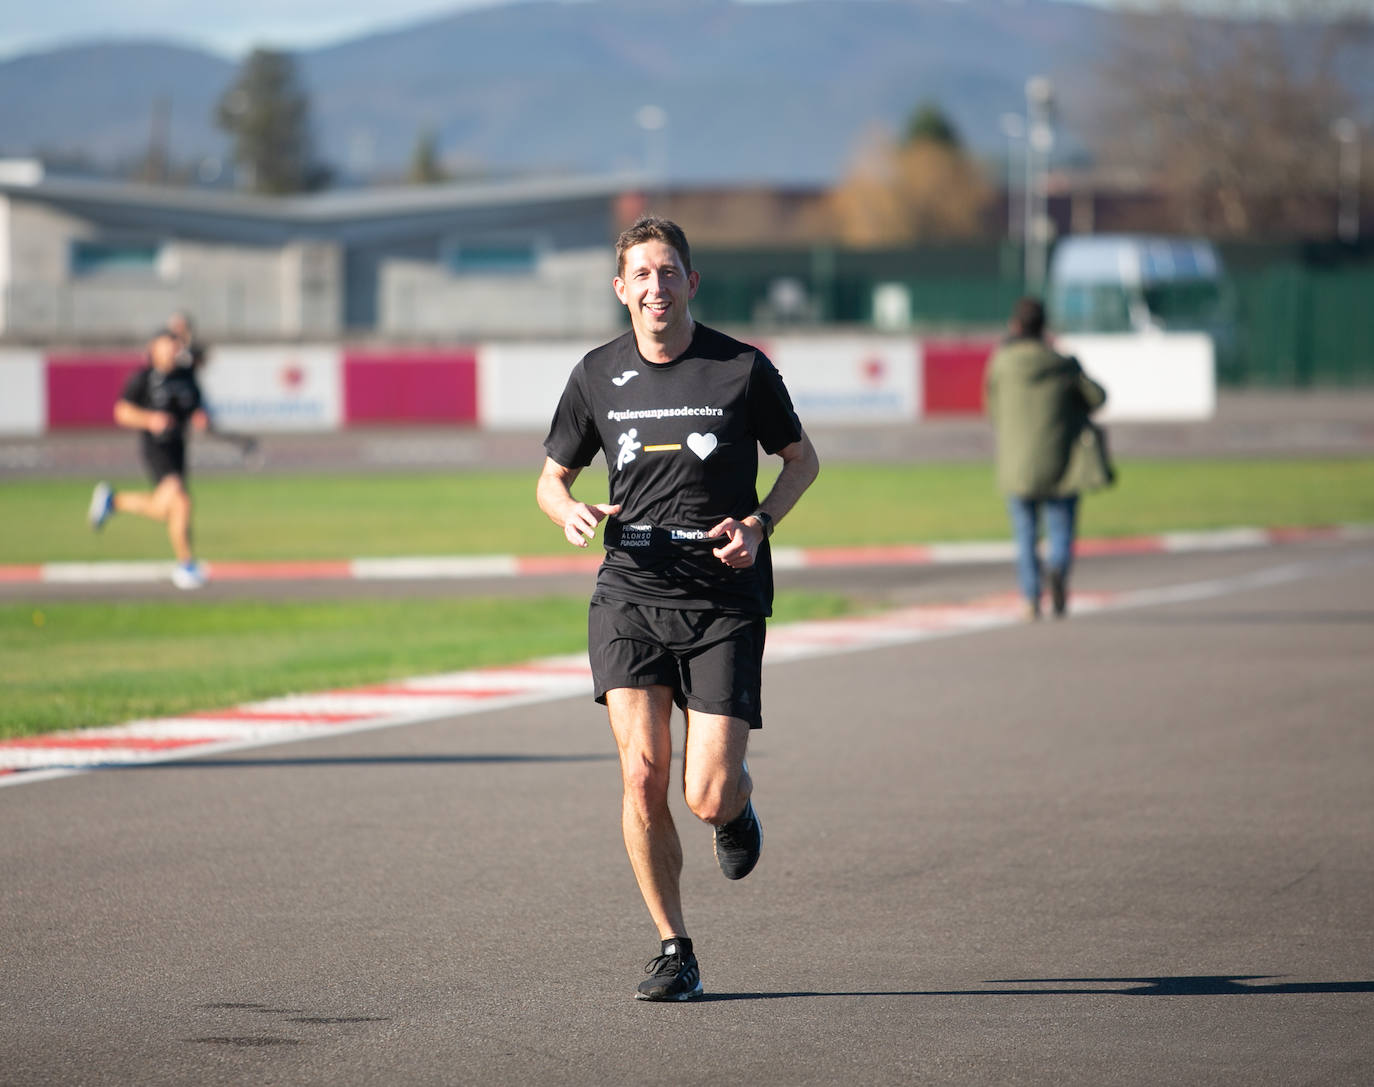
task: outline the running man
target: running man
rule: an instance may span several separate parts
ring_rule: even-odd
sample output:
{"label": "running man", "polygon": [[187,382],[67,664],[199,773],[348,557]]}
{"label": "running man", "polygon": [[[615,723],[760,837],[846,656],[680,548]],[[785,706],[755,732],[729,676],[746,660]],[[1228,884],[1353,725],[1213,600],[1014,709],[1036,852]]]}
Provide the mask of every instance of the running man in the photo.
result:
{"label": "running man", "polygon": [[95,485],[87,517],[93,529],[99,530],[115,512],[135,513],[165,523],[177,564],[172,573],[173,584],[180,589],[197,589],[205,584],[206,576],[194,557],[191,544],[192,501],[186,486],[186,431],[188,424],[201,432],[209,429],[210,423],[193,369],[182,363],[183,345],[174,332],[164,329],[155,335],[148,346],[148,365],[129,378],[114,408],[114,419],[120,426],[140,431],[140,453],[154,489],[146,492],[114,491],[106,481]]}
{"label": "running man", "polygon": [[[662,943],[635,995],[646,1001],[682,1001],[702,995],[703,987],[681,900],[682,845],[667,805],[673,751],[670,724],[674,703],[686,710],[683,791],[691,812],[714,828],[715,857],[727,879],[744,878],[759,860],[763,833],[751,799],[754,783],[745,761],[749,730],[762,727],[761,664],[773,586],[768,537],[818,475],[819,460],[774,366],[760,351],[695,322],[688,308],[699,282],[682,229],[666,220],[645,216],[617,239],[616,295],[629,310],[632,330],[586,355],[572,371],[545,442],[547,457],[537,485],[537,503],[572,545],[585,548],[604,519],[606,553],[589,607],[589,646],[596,700],[605,705],[622,764],[622,831],[634,874]],[[572,497],[572,484],[600,450],[609,473],[609,503],[589,505]],[[762,502],[756,491],[759,448],[782,459],[781,472]]]}

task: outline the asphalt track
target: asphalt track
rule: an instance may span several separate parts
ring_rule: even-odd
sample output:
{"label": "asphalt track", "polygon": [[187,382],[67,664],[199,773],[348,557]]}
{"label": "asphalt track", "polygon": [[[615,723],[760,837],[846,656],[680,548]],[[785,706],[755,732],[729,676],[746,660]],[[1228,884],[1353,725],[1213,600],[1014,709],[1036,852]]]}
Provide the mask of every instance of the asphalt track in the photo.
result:
{"label": "asphalt track", "polygon": [[[1089,559],[1075,581],[1082,591],[1160,589],[1151,604],[769,667],[767,725],[750,749],[767,844],[757,872],[735,885],[715,871],[708,832],[677,807],[686,849],[685,894],[709,998],[689,1005],[643,1005],[630,995],[656,943],[619,842],[617,766],[601,710],[583,698],[142,768],[90,773],[0,790],[0,926],[0,1084],[1155,1084],[1367,1084],[1374,1080],[1374,697],[1374,548],[1357,541],[1310,541],[1259,550]],[[1010,571],[987,567],[865,571],[857,583],[895,599],[960,601],[1007,589]]]}

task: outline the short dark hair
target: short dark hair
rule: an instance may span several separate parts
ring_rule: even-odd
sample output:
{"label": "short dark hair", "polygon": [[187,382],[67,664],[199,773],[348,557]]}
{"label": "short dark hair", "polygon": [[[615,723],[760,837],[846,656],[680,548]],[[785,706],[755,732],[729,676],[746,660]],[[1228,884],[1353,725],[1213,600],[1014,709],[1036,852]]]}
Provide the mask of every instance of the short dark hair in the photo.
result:
{"label": "short dark hair", "polygon": [[1038,297],[1026,296],[1017,300],[1013,308],[1011,319],[1011,325],[1014,331],[1024,336],[1038,338],[1043,335],[1046,321],[1043,302]]}
{"label": "short dark hair", "polygon": [[635,246],[650,241],[659,241],[673,248],[681,260],[685,271],[690,274],[692,270],[690,250],[684,231],[677,224],[667,219],[650,215],[643,215],[618,236],[615,247],[618,275],[623,275],[626,251]]}

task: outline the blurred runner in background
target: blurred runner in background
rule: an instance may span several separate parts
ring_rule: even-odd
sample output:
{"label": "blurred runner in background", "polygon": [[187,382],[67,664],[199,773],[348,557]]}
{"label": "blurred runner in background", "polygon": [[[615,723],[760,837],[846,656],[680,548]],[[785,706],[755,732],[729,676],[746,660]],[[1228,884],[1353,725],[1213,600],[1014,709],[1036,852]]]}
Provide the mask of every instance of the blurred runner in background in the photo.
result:
{"label": "blurred runner in background", "polygon": [[117,492],[105,481],[95,485],[87,516],[92,528],[98,531],[115,512],[134,513],[165,523],[177,564],[172,573],[172,583],[181,589],[198,589],[207,579],[194,557],[191,542],[192,499],[186,486],[186,436],[188,427],[207,432],[210,422],[190,359],[189,348],[172,330],[161,329],[149,343],[147,365],[129,378],[114,408],[114,417],[119,426],[140,431],[140,454],[154,490]]}

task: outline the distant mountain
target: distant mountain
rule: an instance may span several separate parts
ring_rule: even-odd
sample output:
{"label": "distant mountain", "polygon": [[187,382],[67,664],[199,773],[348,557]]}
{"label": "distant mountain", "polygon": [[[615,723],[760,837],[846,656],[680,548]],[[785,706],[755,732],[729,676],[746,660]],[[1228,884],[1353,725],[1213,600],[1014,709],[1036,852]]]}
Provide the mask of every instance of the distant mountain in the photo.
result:
{"label": "distant mountain", "polygon": [[154,128],[165,126],[165,140],[173,155],[187,159],[223,153],[226,143],[213,126],[212,113],[217,99],[237,71],[236,63],[203,51],[167,43],[137,41],[105,44],[86,44],[0,61],[0,155],[17,156],[41,151],[111,163],[143,157],[154,138]]}
{"label": "distant mountain", "polygon": [[585,172],[644,166],[651,156],[650,136],[636,125],[635,114],[646,103],[664,108],[667,169],[673,180],[817,181],[836,178],[862,135],[876,122],[897,128],[923,98],[938,101],[974,146],[1001,146],[1000,114],[1023,107],[1025,79],[1040,71],[1080,86],[1112,18],[1098,9],[1050,2],[1009,3],[1004,0],[803,0],[782,4],[741,4],[723,0],[596,0],[580,3],[532,2],[473,11],[311,53],[303,57],[326,147],[336,162],[359,167],[369,152],[377,162],[404,162],[421,127],[433,126],[444,151],[492,166],[535,165]]}
{"label": "distant mountain", "polygon": [[[996,153],[1005,147],[999,117],[1024,109],[1024,81],[1034,73],[1052,77],[1071,119],[1075,104],[1092,101],[1116,17],[1095,7],[1041,0],[799,0],[791,3],[742,4],[727,0],[583,0],[531,0],[455,14],[299,55],[322,157],[347,176],[402,173],[421,131],[432,130],[445,161],[477,170],[597,173],[645,167],[661,154],[673,182],[827,183],[840,175],[862,137],[876,124],[897,130],[919,101],[936,101],[975,150]],[[168,44],[108,43],[23,56],[0,64],[0,153],[14,155],[41,149],[79,151],[106,161],[135,159],[146,152],[159,110],[167,110],[169,154],[178,161],[225,153],[227,141],[213,125],[212,108],[237,68],[224,58]],[[638,127],[635,113],[649,103],[665,109],[669,123],[658,137]]]}

